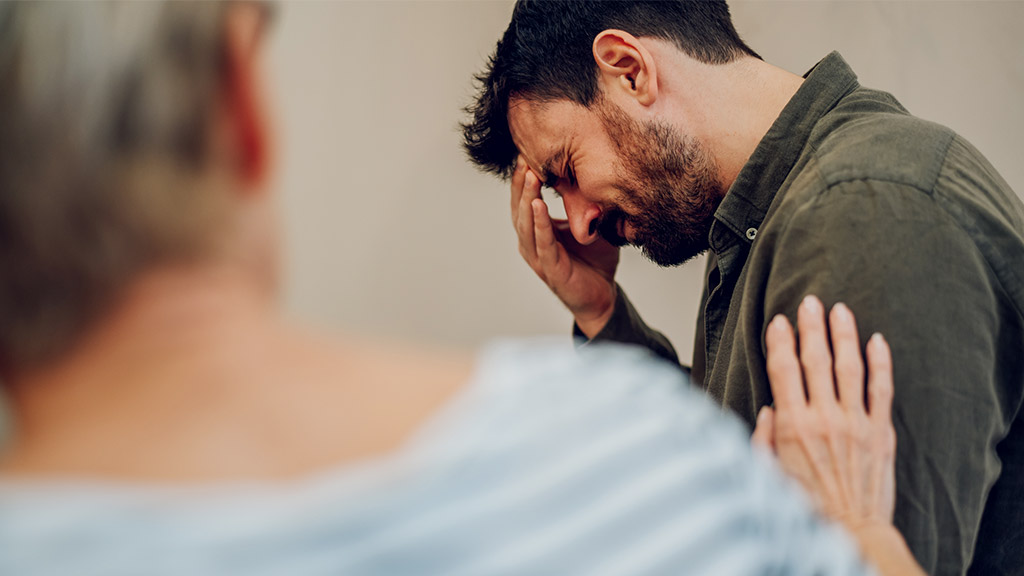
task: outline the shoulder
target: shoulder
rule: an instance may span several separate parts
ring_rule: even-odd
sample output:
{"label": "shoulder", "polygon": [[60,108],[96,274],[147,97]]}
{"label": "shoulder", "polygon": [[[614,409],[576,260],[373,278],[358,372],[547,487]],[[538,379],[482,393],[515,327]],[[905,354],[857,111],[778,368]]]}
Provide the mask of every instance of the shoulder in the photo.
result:
{"label": "shoulder", "polygon": [[890,94],[859,87],[817,121],[799,161],[777,197],[772,211],[783,223],[806,221],[817,224],[862,216],[876,232],[887,226],[913,221],[943,224],[972,230],[971,219],[1002,219],[991,223],[1007,230],[1020,230],[1024,215],[1020,200],[982,154],[959,135],[947,127],[912,116]]}
{"label": "shoulder", "polygon": [[564,339],[502,340],[491,345],[480,354],[475,384],[489,396],[502,396],[504,406],[532,405],[542,413],[556,413],[585,406],[610,405],[625,410],[653,405],[664,411],[709,414],[717,411],[702,394],[691,386],[684,372],[643,348],[612,343],[594,343],[576,350]]}
{"label": "shoulder", "polygon": [[[527,409],[503,424],[510,428],[544,427],[535,444],[512,459],[500,457],[491,462],[495,469],[531,462],[528,475],[534,479],[564,475],[575,476],[574,493],[600,496],[580,501],[562,494],[549,501],[550,494],[538,493],[539,526],[574,518],[592,518],[595,533],[616,534],[619,545],[613,551],[592,547],[594,558],[615,565],[638,567],[681,555],[696,573],[748,573],[771,566],[856,566],[856,552],[842,534],[810,513],[808,503],[792,482],[782,476],[771,459],[750,447],[748,429],[730,412],[712,403],[704,393],[691,386],[678,368],[655,357],[645,349],[612,345],[592,345],[575,352],[565,347],[553,350],[538,342],[504,343],[490,350],[496,355],[494,367],[504,373]],[[483,460],[493,453],[495,434],[487,434],[489,448]],[[509,476],[524,474],[510,469]]]}
{"label": "shoulder", "polygon": [[[643,348],[613,344],[594,344],[575,351],[566,340],[537,340],[500,341],[481,351],[475,374],[465,392],[438,421],[448,425],[427,437],[432,445],[457,446],[455,457],[477,458],[479,454],[494,455],[494,445],[508,446],[540,460],[558,453],[572,454],[590,445],[625,442],[632,446],[630,453],[607,452],[604,457],[609,462],[622,458],[631,459],[636,466],[655,466],[679,455],[721,449],[735,461],[743,459],[748,444],[746,427],[692,386],[683,372],[677,367],[662,360]],[[498,458],[493,465],[503,466],[506,460]]]}
{"label": "shoulder", "polygon": [[[855,563],[855,551],[834,528],[828,528],[810,513],[806,500],[789,480],[782,477],[771,461],[751,448],[746,427],[732,414],[713,404],[704,394],[690,386],[679,369],[640,349],[611,345],[595,345],[579,351],[535,341],[500,343],[484,351],[473,388],[477,391],[476,412],[462,420],[475,422],[438,442],[456,438],[464,442],[451,460],[454,472],[443,476],[463,494],[529,491],[529,506],[495,497],[489,501],[500,524],[528,527],[526,533],[572,533],[572,547],[552,547],[542,565],[573,565],[581,560],[573,550],[589,549],[584,562],[629,567],[636,573],[661,571],[637,569],[649,563],[668,569],[667,560],[685,557],[690,566],[717,566],[696,572],[738,574],[780,565],[818,565]],[[498,486],[477,484],[480,475],[500,479]],[[818,551],[808,556],[806,550],[811,542]],[[576,527],[586,525],[588,530],[576,534]],[[476,526],[479,535],[489,527]],[[616,541],[611,549],[601,543]],[[534,567],[528,558],[522,566]]]}
{"label": "shoulder", "polygon": [[934,188],[950,145],[956,134],[947,127],[910,115],[890,94],[861,87],[845,98],[832,110],[818,121],[808,141],[808,151],[823,184],[827,187],[850,181],[867,180],[893,183],[928,193]]}
{"label": "shoulder", "polygon": [[949,128],[911,116],[885,93],[858,88],[817,123],[798,166],[777,197],[771,213],[772,227],[777,231],[811,231],[818,240],[845,243],[851,240],[861,241],[867,233],[876,239],[895,238],[910,234],[927,239],[937,232],[945,235],[941,244],[980,253],[992,264],[1024,256],[1024,204],[985,157],[965,139]]}

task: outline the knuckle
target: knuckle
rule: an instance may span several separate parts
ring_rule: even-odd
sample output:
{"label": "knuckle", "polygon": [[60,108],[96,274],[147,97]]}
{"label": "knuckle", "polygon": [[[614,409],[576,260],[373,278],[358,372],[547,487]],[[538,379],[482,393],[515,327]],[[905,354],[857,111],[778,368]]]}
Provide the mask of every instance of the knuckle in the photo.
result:
{"label": "knuckle", "polygon": [[818,443],[823,439],[825,432],[820,420],[816,415],[810,414],[803,414],[798,416],[795,415],[789,419],[786,426],[781,426],[777,436],[791,442],[803,445],[810,445]]}
{"label": "knuckle", "polygon": [[891,390],[887,388],[880,388],[877,386],[872,386],[869,392],[869,405],[868,410],[873,411],[882,409],[886,406],[891,406],[893,399],[893,394]]}
{"label": "knuckle", "polygon": [[891,374],[892,366],[891,359],[887,358],[879,359],[881,358],[869,358],[868,367],[869,373],[873,375],[880,376],[888,374]]}
{"label": "knuckle", "polygon": [[871,394],[876,400],[888,402],[892,400],[893,396],[893,391],[891,387],[887,386],[880,386],[876,385],[871,387]]}
{"label": "knuckle", "polygon": [[827,413],[816,412],[813,418],[809,419],[808,432],[810,438],[818,439],[827,443],[832,443],[844,437],[847,432],[844,419],[837,417],[831,411]]}
{"label": "knuckle", "polygon": [[792,444],[798,442],[801,438],[800,426],[792,419],[781,419],[776,423],[775,430],[775,435],[776,443],[781,444]]}
{"label": "knuckle", "polygon": [[889,353],[885,353],[881,354],[874,354],[871,362],[871,366],[876,369],[883,370],[887,370],[891,368],[891,357]]}
{"label": "knuckle", "polygon": [[831,363],[831,359],[827,353],[823,351],[814,349],[801,350],[800,362],[804,369],[812,373],[823,372]]}
{"label": "knuckle", "polygon": [[776,354],[769,353],[766,365],[767,373],[772,381],[778,381],[794,373],[799,369],[799,365],[795,358],[780,352]]}
{"label": "knuckle", "polygon": [[766,369],[770,382],[778,382],[786,373],[783,363],[779,360],[773,359],[772,354],[768,356],[766,365]]}
{"label": "knuckle", "polygon": [[859,358],[854,355],[841,355],[836,358],[835,364],[835,368],[837,372],[843,375],[851,377],[862,377],[863,371],[863,366]]}
{"label": "knuckle", "polygon": [[866,422],[860,421],[861,422],[851,423],[848,433],[851,440],[852,444],[862,450],[865,450],[872,445],[873,438],[869,428]]}
{"label": "knuckle", "polygon": [[838,444],[848,439],[850,435],[850,430],[844,418],[828,419],[823,418],[819,420],[817,434],[830,445]]}

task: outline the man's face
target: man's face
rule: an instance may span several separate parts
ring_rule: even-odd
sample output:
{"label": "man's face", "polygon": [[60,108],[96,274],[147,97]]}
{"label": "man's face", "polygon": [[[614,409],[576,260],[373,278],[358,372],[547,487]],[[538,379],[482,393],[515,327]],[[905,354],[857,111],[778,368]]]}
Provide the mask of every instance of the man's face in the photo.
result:
{"label": "man's face", "polygon": [[709,152],[698,142],[681,134],[670,125],[653,121],[637,121],[613,104],[598,100],[589,109],[567,101],[540,103],[518,98],[510,106],[509,123],[514,142],[532,171],[562,198],[573,235],[580,244],[590,244],[600,235],[614,245],[632,244],[641,248],[646,257],[662,267],[678,265],[707,249],[709,232],[714,212],[724,193],[718,181],[716,166]]}

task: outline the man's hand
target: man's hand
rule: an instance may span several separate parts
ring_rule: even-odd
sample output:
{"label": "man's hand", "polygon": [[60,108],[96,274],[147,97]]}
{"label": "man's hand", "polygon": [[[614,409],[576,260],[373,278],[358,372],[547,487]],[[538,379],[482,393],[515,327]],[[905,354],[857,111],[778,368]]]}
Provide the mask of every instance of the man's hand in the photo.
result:
{"label": "man's hand", "polygon": [[616,298],[614,276],[619,259],[619,249],[601,238],[586,246],[579,244],[571,234],[567,221],[552,219],[542,198],[540,181],[520,156],[511,180],[511,209],[512,221],[518,236],[520,253],[527,263],[569,309],[583,333],[592,338],[602,329],[612,315]]}

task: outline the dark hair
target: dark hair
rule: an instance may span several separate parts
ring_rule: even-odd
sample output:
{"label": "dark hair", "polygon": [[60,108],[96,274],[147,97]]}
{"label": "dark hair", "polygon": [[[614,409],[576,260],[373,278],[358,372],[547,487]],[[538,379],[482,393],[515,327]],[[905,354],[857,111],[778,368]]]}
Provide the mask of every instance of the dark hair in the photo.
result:
{"label": "dark hair", "polygon": [[724,64],[744,55],[760,57],[743,43],[732,24],[728,8],[724,0],[597,1],[590,0],[518,0],[511,21],[483,72],[476,77],[479,87],[475,102],[465,109],[473,120],[462,124],[464,147],[473,162],[482,169],[505,178],[509,176],[518,153],[510,134],[507,120],[508,104],[512,97],[526,97],[539,103],[565,99],[588,107],[598,95],[597,68],[592,56],[592,43],[597,34],[606,29],[620,29],[639,37],[653,37],[673,42],[684,53],[704,63]]}

